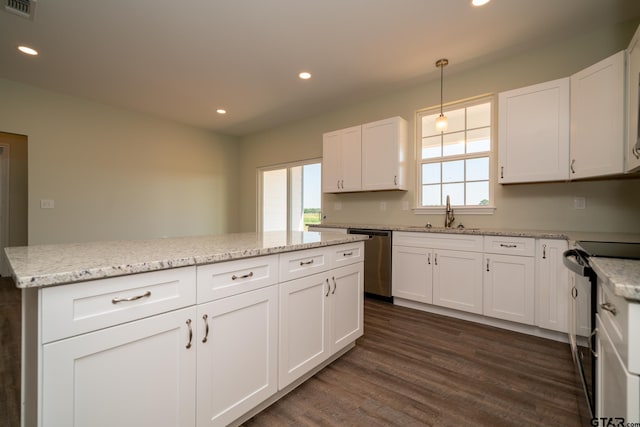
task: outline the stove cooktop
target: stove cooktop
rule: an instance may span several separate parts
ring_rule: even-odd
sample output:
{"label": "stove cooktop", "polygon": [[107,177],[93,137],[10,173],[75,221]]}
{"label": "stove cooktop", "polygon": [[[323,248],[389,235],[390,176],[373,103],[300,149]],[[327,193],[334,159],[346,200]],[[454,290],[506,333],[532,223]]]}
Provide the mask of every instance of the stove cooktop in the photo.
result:
{"label": "stove cooktop", "polygon": [[614,242],[582,241],[577,241],[577,246],[592,257],[624,258],[627,259],[640,259],[640,243]]}

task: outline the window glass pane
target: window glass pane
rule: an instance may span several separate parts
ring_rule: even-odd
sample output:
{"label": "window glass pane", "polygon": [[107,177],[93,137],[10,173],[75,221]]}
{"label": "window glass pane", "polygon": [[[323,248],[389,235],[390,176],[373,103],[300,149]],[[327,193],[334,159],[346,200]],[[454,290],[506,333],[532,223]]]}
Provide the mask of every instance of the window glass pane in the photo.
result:
{"label": "window glass pane", "polygon": [[440,194],[440,183],[435,185],[422,185],[422,206],[438,206],[442,205]]}
{"label": "window glass pane", "polygon": [[429,164],[422,164],[422,184],[429,184],[440,183],[441,178],[440,171],[440,163],[433,163]]}
{"label": "window glass pane", "polygon": [[279,170],[265,171],[263,173],[263,231],[287,230],[287,169],[277,169]]}
{"label": "window glass pane", "polygon": [[426,159],[439,157],[442,155],[441,146],[441,142],[442,138],[440,134],[436,136],[427,138],[423,138],[422,143],[422,159]]}
{"label": "window glass pane", "polygon": [[447,203],[446,202],[446,195],[450,195],[450,201],[451,205],[464,205],[465,201],[464,192],[464,183],[456,183],[454,184],[442,184],[443,204]]}
{"label": "window glass pane", "polygon": [[481,127],[485,127],[490,126],[491,116],[490,103],[481,104],[467,108],[467,129],[471,129]]}
{"label": "window glass pane", "polygon": [[483,129],[478,129],[467,132],[467,153],[472,153],[485,152],[490,150],[490,128],[481,128]]}
{"label": "window glass pane", "polygon": [[466,203],[470,206],[484,206],[489,205],[489,181],[481,181],[479,182],[472,182],[466,184],[467,192],[467,199]]}
{"label": "window glass pane", "polygon": [[460,182],[464,181],[464,160],[457,160],[459,161],[443,162],[442,165],[442,182]]}
{"label": "window glass pane", "polygon": [[303,216],[304,230],[306,230],[309,224],[321,224],[321,198],[322,194],[321,189],[321,164],[319,163],[304,165],[303,168],[303,185],[302,189],[303,201]]}
{"label": "window glass pane", "polygon": [[465,141],[464,140],[464,132],[459,132],[451,134],[443,134],[443,156],[448,156],[453,155],[464,154]]}
{"label": "window glass pane", "polygon": [[435,125],[435,121],[439,114],[431,114],[433,115],[423,116],[422,119],[422,138],[441,134],[441,132],[437,131]]}
{"label": "window glass pane", "polygon": [[465,108],[461,109],[458,109],[450,111],[445,111],[444,113],[448,120],[448,127],[446,132],[448,133],[464,131],[465,127]]}
{"label": "window glass pane", "polygon": [[466,160],[466,181],[489,180],[489,157],[484,157],[482,158],[472,159]]}

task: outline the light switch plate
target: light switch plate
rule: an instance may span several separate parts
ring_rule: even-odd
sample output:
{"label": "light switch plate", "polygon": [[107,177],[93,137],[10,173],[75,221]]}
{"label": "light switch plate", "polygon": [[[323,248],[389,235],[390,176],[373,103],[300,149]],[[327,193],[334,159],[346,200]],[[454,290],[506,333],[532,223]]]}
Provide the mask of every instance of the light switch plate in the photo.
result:
{"label": "light switch plate", "polygon": [[55,206],[54,200],[50,199],[41,199],[40,203],[41,209],[53,209]]}
{"label": "light switch plate", "polygon": [[586,207],[586,198],[584,197],[575,197],[574,200],[574,208],[579,210],[587,208]]}

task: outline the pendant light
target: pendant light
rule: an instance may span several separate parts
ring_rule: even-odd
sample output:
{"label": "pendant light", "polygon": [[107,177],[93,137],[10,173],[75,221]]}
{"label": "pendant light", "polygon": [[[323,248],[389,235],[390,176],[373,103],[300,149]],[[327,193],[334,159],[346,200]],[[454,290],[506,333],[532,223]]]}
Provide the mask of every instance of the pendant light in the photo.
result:
{"label": "pendant light", "polygon": [[441,74],[440,80],[441,98],[440,113],[439,117],[435,120],[436,130],[442,132],[446,131],[448,126],[448,121],[447,117],[443,113],[443,68],[448,65],[449,62],[448,59],[443,58],[436,61],[436,67],[440,68]]}

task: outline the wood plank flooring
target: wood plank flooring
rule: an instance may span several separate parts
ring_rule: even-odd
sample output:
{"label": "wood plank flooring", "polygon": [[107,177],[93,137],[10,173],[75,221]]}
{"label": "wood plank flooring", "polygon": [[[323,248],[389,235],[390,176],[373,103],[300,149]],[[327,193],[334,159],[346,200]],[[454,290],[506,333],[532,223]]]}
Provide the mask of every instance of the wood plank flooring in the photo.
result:
{"label": "wood plank flooring", "polygon": [[577,399],[584,398],[576,385],[569,345],[400,307],[368,298],[365,305],[365,333],[355,348],[279,401],[247,422],[245,426],[300,426],[333,425],[346,426],[580,426]]}
{"label": "wood plank flooring", "polygon": [[[577,399],[584,398],[575,383],[569,345],[400,307],[368,298],[365,303],[365,333],[355,348],[279,401],[244,424],[248,426],[556,426],[579,426]],[[10,279],[0,277],[0,426],[14,427],[19,425],[20,291],[16,289]]]}

